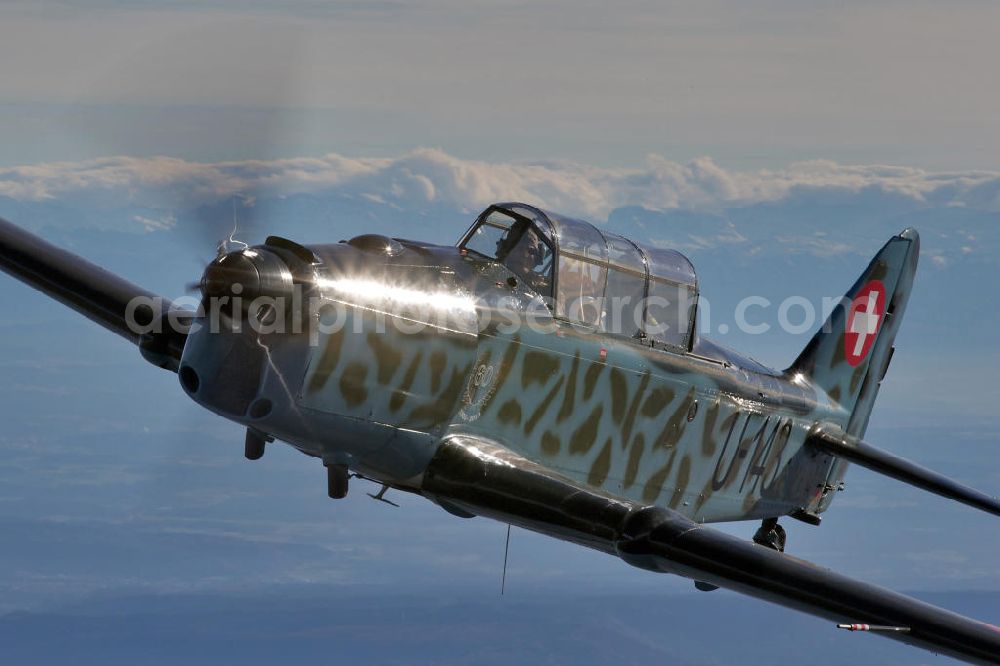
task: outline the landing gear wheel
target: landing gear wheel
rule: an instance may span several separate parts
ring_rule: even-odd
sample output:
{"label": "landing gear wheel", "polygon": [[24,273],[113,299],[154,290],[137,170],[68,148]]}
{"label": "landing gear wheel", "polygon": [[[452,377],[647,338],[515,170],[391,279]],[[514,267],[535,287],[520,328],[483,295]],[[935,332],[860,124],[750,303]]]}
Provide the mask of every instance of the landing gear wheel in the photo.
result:
{"label": "landing gear wheel", "polygon": [[778,522],[778,518],[769,518],[763,520],[761,526],[754,535],[753,541],[758,544],[770,548],[779,552],[784,552],[786,541],[786,533],[784,529]]}
{"label": "landing gear wheel", "polygon": [[774,544],[775,549],[779,552],[784,552],[786,541],[786,533],[784,528],[780,524],[776,524],[774,530],[775,539]]}
{"label": "landing gear wheel", "polygon": [[348,494],[350,473],[347,466],[342,464],[334,464],[326,466],[328,481],[328,496],[333,499],[342,499]]}

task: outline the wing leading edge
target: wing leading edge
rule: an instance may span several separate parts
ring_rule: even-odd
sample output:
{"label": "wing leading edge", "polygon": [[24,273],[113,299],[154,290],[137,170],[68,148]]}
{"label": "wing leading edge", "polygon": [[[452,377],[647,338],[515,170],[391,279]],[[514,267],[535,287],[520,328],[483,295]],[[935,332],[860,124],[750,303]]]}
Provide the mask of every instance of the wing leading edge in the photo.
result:
{"label": "wing leading edge", "polygon": [[[74,254],[56,246],[0,218],[0,269],[137,345],[145,358],[156,365],[176,372],[186,335],[165,323],[162,318],[170,308],[170,302]],[[155,332],[141,333],[129,324],[130,316],[141,329],[148,327]]]}
{"label": "wing leading edge", "polygon": [[908,628],[883,634],[890,638],[975,663],[1000,665],[1000,629],[874,585],[861,582],[815,565],[695,523],[670,509],[637,504],[582,486],[497,444],[464,436],[453,436],[442,442],[425,475],[423,493],[449,510],[482,515],[613,554],[635,566],[654,571],[676,574],[747,594],[838,622]]}

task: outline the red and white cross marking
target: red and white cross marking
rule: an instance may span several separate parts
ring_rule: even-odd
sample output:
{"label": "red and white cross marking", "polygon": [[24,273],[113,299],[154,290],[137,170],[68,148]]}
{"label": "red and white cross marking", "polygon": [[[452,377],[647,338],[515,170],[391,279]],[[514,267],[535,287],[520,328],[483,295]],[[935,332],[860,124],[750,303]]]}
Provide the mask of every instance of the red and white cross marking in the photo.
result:
{"label": "red and white cross marking", "polygon": [[884,318],[886,295],[884,284],[879,280],[872,280],[865,284],[853,300],[846,322],[845,343],[845,357],[850,366],[857,366],[866,358],[877,336]]}

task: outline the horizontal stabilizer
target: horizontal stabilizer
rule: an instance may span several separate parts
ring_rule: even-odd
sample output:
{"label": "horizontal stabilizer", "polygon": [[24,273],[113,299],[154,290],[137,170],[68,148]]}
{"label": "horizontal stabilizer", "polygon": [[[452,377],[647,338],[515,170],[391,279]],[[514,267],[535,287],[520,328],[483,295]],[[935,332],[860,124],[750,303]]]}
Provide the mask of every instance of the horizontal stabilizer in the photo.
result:
{"label": "horizontal stabilizer", "polygon": [[955,500],[1000,517],[1000,500],[907,460],[877,448],[855,437],[839,432],[834,432],[818,427],[811,432],[807,440],[808,444],[828,453],[874,471],[947,498]]}

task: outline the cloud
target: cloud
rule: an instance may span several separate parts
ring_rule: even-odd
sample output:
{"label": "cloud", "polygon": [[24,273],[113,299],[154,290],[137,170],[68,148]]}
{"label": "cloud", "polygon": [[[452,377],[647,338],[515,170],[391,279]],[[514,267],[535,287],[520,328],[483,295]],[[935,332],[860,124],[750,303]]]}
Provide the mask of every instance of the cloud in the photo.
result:
{"label": "cloud", "polygon": [[155,219],[140,215],[135,215],[132,219],[140,224],[148,231],[164,230],[172,228],[176,225],[176,219],[172,214],[159,219]]}
{"label": "cloud", "polygon": [[650,209],[719,210],[762,203],[859,204],[908,210],[932,207],[960,207],[1000,212],[1000,171],[930,172],[916,168],[876,165],[844,165],[825,160],[795,163],[782,170],[737,171],[725,169],[706,156],[683,164],[652,154],[641,167],[609,168],[569,162],[490,162],[458,158],[443,151],[424,148],[393,158],[357,158],[334,154],[317,157],[202,163],[167,157],[112,157],[76,162],[57,162],[0,169],[0,195],[19,202],[62,202],[107,207],[130,205],[150,212],[130,217],[137,228],[151,229],[173,226],[180,212],[199,206],[215,204],[239,193],[247,201],[264,196],[286,196],[303,193],[331,194],[365,199],[374,204],[411,209],[447,208],[472,211],[498,200],[520,200],[601,221],[614,209],[633,205]]}

